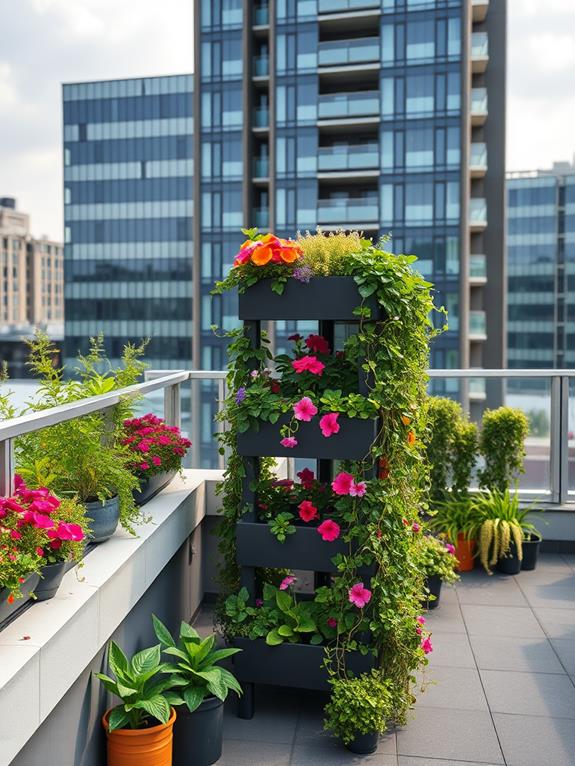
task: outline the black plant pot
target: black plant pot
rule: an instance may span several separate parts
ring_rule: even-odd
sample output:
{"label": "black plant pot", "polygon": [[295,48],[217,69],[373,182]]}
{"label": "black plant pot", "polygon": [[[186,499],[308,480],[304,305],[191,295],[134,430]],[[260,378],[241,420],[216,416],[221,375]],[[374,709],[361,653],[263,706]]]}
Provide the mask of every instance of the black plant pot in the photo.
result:
{"label": "black plant pot", "polygon": [[507,555],[499,559],[496,566],[497,569],[500,573],[508,575],[518,575],[521,569],[521,562],[518,555],[517,548],[514,541],[512,539]]}
{"label": "black plant pot", "polygon": [[436,608],[439,604],[442,582],[441,578],[437,575],[431,575],[426,580],[426,587],[429,591],[431,595],[436,597],[433,600],[428,598],[426,602],[426,609],[431,610]]}
{"label": "black plant pot", "polygon": [[280,445],[281,438],[280,429],[282,425],[289,423],[290,415],[283,415],[275,425],[265,421],[259,424],[259,430],[250,430],[238,435],[237,444],[239,454],[243,456],[263,456],[304,458],[360,460],[369,455],[370,449],[377,436],[378,424],[377,419],[348,418],[341,415],[338,420],[340,432],[324,438],[317,418],[310,422],[301,422],[295,435],[298,443],[295,448],[287,448]]}
{"label": "black plant pot", "polygon": [[523,542],[523,558],[521,564],[521,571],[533,571],[536,567],[539,555],[542,538],[538,533],[531,533],[529,540]]}
{"label": "black plant pot", "polygon": [[61,562],[44,566],[41,571],[41,578],[39,583],[35,590],[36,598],[37,601],[44,601],[54,597],[68,568],[67,562]]}
{"label": "black plant pot", "polygon": [[24,582],[20,587],[22,597],[14,600],[12,603],[7,602],[10,596],[10,590],[6,588],[0,589],[0,625],[11,617],[25,604],[29,601],[38,584],[40,578],[38,574],[34,573],[27,576]]}
{"label": "black plant pot", "polygon": [[361,305],[371,309],[371,319],[382,319],[383,311],[374,297],[363,300],[359,293],[357,285],[353,277],[331,277],[314,277],[306,284],[293,279],[288,280],[281,296],[271,290],[271,280],[263,280],[248,288],[239,297],[239,319],[244,320],[309,320],[358,321],[358,317],[353,314],[354,310]]}
{"label": "black plant pot", "polygon": [[184,704],[178,708],[177,717],[173,732],[174,741],[173,748],[173,766],[209,766],[220,759],[222,752],[223,724],[223,702],[215,697],[209,697],[191,714]]}
{"label": "black plant pot", "polygon": [[120,516],[119,501],[118,495],[104,501],[103,503],[99,500],[89,501],[84,503],[86,510],[86,516],[90,521],[91,531],[88,542],[99,543],[106,541],[113,535],[117,528]]}
{"label": "black plant pot", "polygon": [[357,734],[355,738],[350,743],[346,744],[346,748],[353,753],[361,755],[366,755],[374,753],[378,747],[379,735],[378,731],[366,734]]}
{"label": "black plant pot", "polygon": [[169,482],[175,477],[177,471],[171,471],[169,472],[162,472],[154,475],[146,479],[141,480],[139,490],[134,490],[133,495],[136,506],[141,506],[150,500],[162,490],[166,487]]}

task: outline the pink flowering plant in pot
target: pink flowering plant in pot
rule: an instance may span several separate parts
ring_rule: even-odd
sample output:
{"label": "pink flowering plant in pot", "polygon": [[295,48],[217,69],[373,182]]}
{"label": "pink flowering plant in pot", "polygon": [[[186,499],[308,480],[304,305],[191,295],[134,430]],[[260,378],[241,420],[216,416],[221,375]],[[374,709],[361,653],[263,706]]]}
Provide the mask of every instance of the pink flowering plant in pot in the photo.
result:
{"label": "pink flowering plant in pot", "polygon": [[167,425],[164,420],[150,413],[141,417],[125,419],[123,424],[125,432],[121,443],[128,448],[132,456],[130,466],[132,470],[141,481],[162,473],[172,473],[180,470],[184,458],[191,444],[187,438],[183,437],[178,427]]}
{"label": "pink flowering plant in pot", "polygon": [[[218,534],[224,562],[221,572],[222,599],[218,613],[224,634],[231,642],[237,637],[274,644],[314,644],[323,649],[325,674],[332,690],[332,706],[327,708],[326,725],[349,744],[359,735],[383,731],[387,722],[404,724],[413,701],[413,673],[426,662],[433,645],[420,612],[425,577],[420,558],[429,470],[425,455],[428,343],[437,333],[432,317],[435,310],[430,285],[412,267],[415,257],[392,254],[355,233],[324,236],[321,232],[297,237],[300,252],[297,269],[276,264],[274,275],[283,270],[284,298],[299,283],[321,276],[329,294],[330,277],[348,277],[356,284],[355,332],[336,341],[318,333],[292,336],[287,351],[274,356],[264,335],[256,348],[248,327],[229,332],[228,396],[219,417],[228,424],[219,445],[229,456],[221,493],[223,518]],[[258,568],[254,592],[241,587],[236,530],[244,519],[268,524],[275,537],[289,549],[300,528],[313,528],[325,546],[333,546],[330,571],[323,569],[312,593],[303,597],[291,571]],[[278,448],[298,455],[300,435],[311,428],[321,444],[343,440],[343,451],[328,480],[321,480],[310,467],[293,481],[276,479],[273,457],[260,457],[256,475],[237,447],[242,435],[270,428],[276,426]],[[373,423],[373,437],[359,459],[345,460],[345,423],[351,419]],[[217,292],[233,287],[247,289],[253,276],[240,260]],[[368,658],[373,672],[355,674],[351,666],[355,658]],[[345,699],[358,698],[353,716],[347,715]],[[374,714],[372,700],[377,697],[382,703]],[[269,455],[273,452],[244,452],[246,455]],[[352,683],[360,684],[356,696]]]}

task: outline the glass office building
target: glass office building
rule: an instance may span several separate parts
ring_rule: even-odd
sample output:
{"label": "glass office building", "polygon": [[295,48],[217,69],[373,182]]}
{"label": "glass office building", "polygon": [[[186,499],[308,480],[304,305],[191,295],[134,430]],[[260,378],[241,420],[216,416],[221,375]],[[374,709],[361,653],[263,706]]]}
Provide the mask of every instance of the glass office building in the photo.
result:
{"label": "glass office building", "polygon": [[514,368],[572,368],[575,364],[575,167],[566,163],[557,163],[552,170],[508,174],[507,186],[508,202],[508,366]]}
{"label": "glass office building", "polygon": [[192,247],[193,209],[193,76],[184,75],[63,85],[65,232],[65,356],[69,361],[80,350],[85,352],[89,337],[103,331],[109,358],[117,360],[125,343],[150,337],[147,360],[154,368],[190,368],[193,356],[193,254]]}
{"label": "glass office building", "polygon": [[[436,284],[439,299],[450,311],[450,329],[435,345],[432,364],[439,367],[503,366],[505,358],[504,275],[505,185],[504,170],[506,1],[475,0],[195,0],[195,52],[195,153],[200,166],[196,174],[194,238],[201,243],[202,279],[195,285],[198,320],[195,328],[198,365],[222,367],[226,348],[211,337],[211,324],[230,326],[237,311],[231,299],[208,298],[210,283],[229,267],[242,237],[238,227],[255,225],[285,236],[300,230],[355,228],[374,238],[391,233],[390,250],[418,254],[422,272]],[[294,329],[278,323],[275,334],[277,344]]]}

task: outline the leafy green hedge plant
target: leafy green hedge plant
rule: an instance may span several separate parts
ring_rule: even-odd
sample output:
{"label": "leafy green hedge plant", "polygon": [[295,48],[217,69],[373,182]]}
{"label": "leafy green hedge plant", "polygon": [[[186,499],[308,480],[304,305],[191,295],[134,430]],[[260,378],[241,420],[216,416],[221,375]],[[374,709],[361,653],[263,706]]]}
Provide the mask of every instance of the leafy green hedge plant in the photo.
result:
{"label": "leafy green hedge plant", "polygon": [[356,736],[378,732],[382,735],[386,730],[388,723],[393,720],[394,710],[394,698],[390,681],[383,676],[381,672],[375,670],[356,678],[331,679],[331,698],[325,709],[325,727],[341,739],[345,744],[349,744]]}
{"label": "leafy green hedge plant", "polygon": [[520,474],[524,472],[525,440],[529,432],[529,422],[527,416],[520,410],[509,407],[501,407],[495,410],[487,410],[483,416],[479,444],[479,448],[485,462],[485,466],[479,473],[479,481],[482,488],[503,493],[514,484]]}

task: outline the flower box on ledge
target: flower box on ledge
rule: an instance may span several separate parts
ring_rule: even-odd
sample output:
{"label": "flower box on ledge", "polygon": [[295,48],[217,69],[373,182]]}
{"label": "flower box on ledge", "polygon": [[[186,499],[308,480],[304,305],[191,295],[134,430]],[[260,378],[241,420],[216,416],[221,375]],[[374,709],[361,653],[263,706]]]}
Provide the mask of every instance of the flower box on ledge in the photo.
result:
{"label": "flower box on ledge", "polygon": [[141,480],[140,489],[133,491],[134,501],[138,507],[146,503],[154,497],[169,484],[176,475],[178,471],[174,470],[175,471],[163,472],[154,475],[146,479]]}
{"label": "flower box on ledge", "polygon": [[270,280],[266,279],[260,281],[239,295],[239,319],[244,320],[294,320],[359,321],[353,311],[361,305],[372,310],[371,319],[382,318],[382,310],[375,298],[371,297],[364,300],[361,296],[354,278],[349,276],[331,277],[316,277],[305,283],[292,278],[288,280],[281,295],[272,291]]}
{"label": "flower box on ledge", "polygon": [[[325,691],[329,690],[327,671],[322,667],[325,656],[323,646],[316,646],[307,644],[285,643],[278,646],[268,646],[264,639],[251,640],[246,638],[237,638],[233,640],[233,645],[243,650],[233,657],[233,670],[239,681]],[[358,652],[353,652],[346,655],[347,668],[357,674],[368,672],[374,667],[375,659],[372,654],[364,655]]]}
{"label": "flower box on ledge", "polygon": [[262,456],[304,458],[361,460],[369,456],[370,449],[377,436],[378,424],[377,419],[348,418],[341,415],[338,420],[340,427],[339,432],[329,437],[324,437],[317,422],[301,422],[295,436],[298,443],[294,448],[283,447],[280,443],[281,439],[280,428],[290,420],[289,415],[284,415],[275,425],[265,421],[260,423],[259,431],[250,430],[238,435],[237,443],[238,453],[243,456]]}

